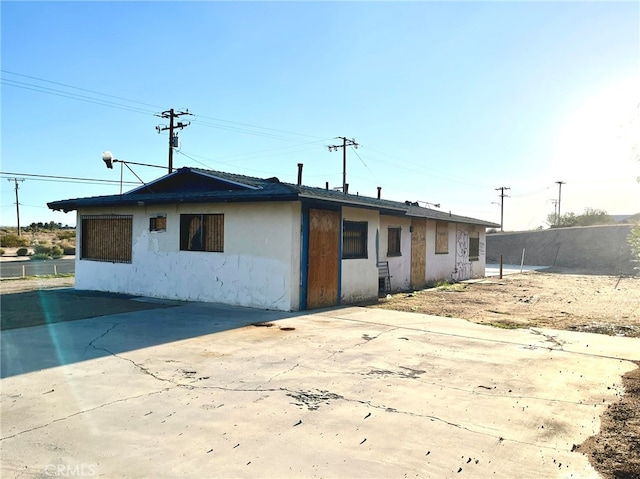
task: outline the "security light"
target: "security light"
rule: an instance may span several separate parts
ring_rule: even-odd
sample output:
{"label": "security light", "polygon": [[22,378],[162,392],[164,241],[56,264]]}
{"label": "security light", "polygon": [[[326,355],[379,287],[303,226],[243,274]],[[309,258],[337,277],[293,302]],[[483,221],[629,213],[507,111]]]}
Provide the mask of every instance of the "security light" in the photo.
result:
{"label": "security light", "polygon": [[111,152],[110,151],[106,151],[102,153],[102,159],[105,163],[106,167],[110,169],[113,169],[113,156]]}

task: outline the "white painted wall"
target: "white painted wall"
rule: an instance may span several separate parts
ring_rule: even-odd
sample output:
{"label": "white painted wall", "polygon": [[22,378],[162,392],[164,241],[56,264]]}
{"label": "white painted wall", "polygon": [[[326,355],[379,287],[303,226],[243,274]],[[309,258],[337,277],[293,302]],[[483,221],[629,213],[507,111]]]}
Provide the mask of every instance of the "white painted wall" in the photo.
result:
{"label": "white painted wall", "polygon": [[475,226],[474,229],[475,231],[479,232],[479,257],[478,261],[472,262],[472,277],[475,278],[485,277],[486,273],[486,227]]}
{"label": "white painted wall", "polygon": [[[275,202],[271,203],[199,204],[136,207],[128,210],[99,208],[79,212],[79,216],[83,214],[134,214],[132,264],[108,263],[76,259],[76,288],[117,292],[170,299],[218,302],[235,305],[280,310],[295,310],[299,309],[300,261],[300,204],[295,202]],[[199,213],[206,214],[223,213],[225,217],[224,253],[179,251],[179,236],[180,214]],[[157,214],[167,214],[167,228],[165,232],[149,232],[149,217]]]}
{"label": "white painted wall", "polygon": [[379,231],[379,213],[374,210],[361,209],[348,207],[342,207],[342,221],[368,221],[368,257],[364,259],[341,259],[342,270],[341,285],[341,300],[345,305],[378,298],[378,273],[376,257],[376,235]]}
{"label": "white painted wall", "polygon": [[[484,227],[464,224],[449,223],[449,243],[448,254],[435,254],[436,221],[430,219],[427,223],[427,255],[426,282],[433,282],[442,280],[478,278],[485,276],[486,248],[486,235]],[[457,243],[459,231],[468,234],[478,231],[480,240],[479,257],[478,261],[469,261],[468,258],[462,258],[460,249]],[[461,263],[463,269],[459,268]],[[468,251],[468,241],[466,245]]]}
{"label": "white painted wall", "polygon": [[[403,217],[380,215],[379,261],[388,261],[391,278],[391,287],[393,291],[402,291],[410,289],[411,257],[411,235],[410,230],[411,222],[410,218]],[[401,228],[401,256],[387,256],[388,244],[388,228]]]}

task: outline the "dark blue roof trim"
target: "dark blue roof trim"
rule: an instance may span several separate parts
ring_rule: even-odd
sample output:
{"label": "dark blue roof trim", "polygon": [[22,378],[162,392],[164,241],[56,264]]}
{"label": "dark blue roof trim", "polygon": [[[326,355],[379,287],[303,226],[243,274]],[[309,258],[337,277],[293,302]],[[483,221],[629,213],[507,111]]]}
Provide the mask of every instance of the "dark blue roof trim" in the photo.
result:
{"label": "dark blue roof trim", "polygon": [[56,201],[48,203],[48,208],[66,212],[82,208],[132,206],[144,204],[205,203],[282,201],[302,201],[308,204],[342,206],[375,209],[382,214],[429,219],[491,227],[500,227],[496,223],[452,214],[421,207],[413,203],[405,203],[363,196],[347,194],[337,191],[280,182],[277,178],[263,179],[228,173],[194,168],[181,168],[174,172],[121,195],[89,197]]}

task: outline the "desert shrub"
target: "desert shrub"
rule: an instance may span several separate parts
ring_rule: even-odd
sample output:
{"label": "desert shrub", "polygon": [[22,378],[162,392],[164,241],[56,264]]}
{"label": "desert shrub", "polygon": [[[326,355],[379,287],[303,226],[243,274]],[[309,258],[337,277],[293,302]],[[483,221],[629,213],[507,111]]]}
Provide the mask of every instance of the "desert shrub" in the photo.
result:
{"label": "desert shrub", "polygon": [[18,257],[19,256],[28,256],[28,249],[23,247],[24,248],[19,248],[16,253]]}
{"label": "desert shrub", "polygon": [[59,258],[63,256],[64,252],[63,248],[58,245],[55,245],[51,247],[50,251],[50,255],[54,258]]}
{"label": "desert shrub", "polygon": [[26,238],[19,236],[15,234],[6,234],[0,238],[0,247],[15,247],[28,246],[30,241]]}
{"label": "desert shrub", "polygon": [[34,252],[36,255],[41,254],[47,255],[47,256],[51,254],[51,248],[52,247],[47,244],[41,244],[44,242],[40,242],[40,244],[35,245],[34,248]]}
{"label": "desert shrub", "polygon": [[0,256],[3,256],[5,252],[5,250],[1,248],[0,249]]}
{"label": "desert shrub", "polygon": [[49,255],[41,253],[37,253],[39,254],[34,254],[30,256],[30,260],[37,260],[35,261],[41,260],[45,260],[50,259]]}
{"label": "desert shrub", "polygon": [[65,240],[69,239],[76,238],[76,231],[74,230],[62,230],[64,231],[59,231],[56,235],[59,240]]}
{"label": "desert shrub", "polygon": [[65,255],[75,255],[75,249],[76,251],[75,245],[74,245],[68,241],[62,241],[59,246],[63,249],[64,256]]}
{"label": "desert shrub", "polygon": [[629,234],[628,239],[629,244],[633,254],[637,260],[640,260],[640,223],[633,226]]}

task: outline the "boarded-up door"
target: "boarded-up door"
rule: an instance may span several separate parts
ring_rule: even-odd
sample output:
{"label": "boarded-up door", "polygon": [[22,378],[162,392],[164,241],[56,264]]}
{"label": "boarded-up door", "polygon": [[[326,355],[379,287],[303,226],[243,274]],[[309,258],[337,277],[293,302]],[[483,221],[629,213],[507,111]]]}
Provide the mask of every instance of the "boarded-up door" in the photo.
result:
{"label": "boarded-up door", "polygon": [[310,309],[336,305],[338,301],[338,278],[340,227],[340,213],[335,211],[311,209],[309,215],[309,239],[308,262],[307,291],[307,308]]}
{"label": "boarded-up door", "polygon": [[411,235],[411,287],[415,289],[424,287],[426,283],[426,220],[422,219],[413,218],[411,225],[412,232]]}

